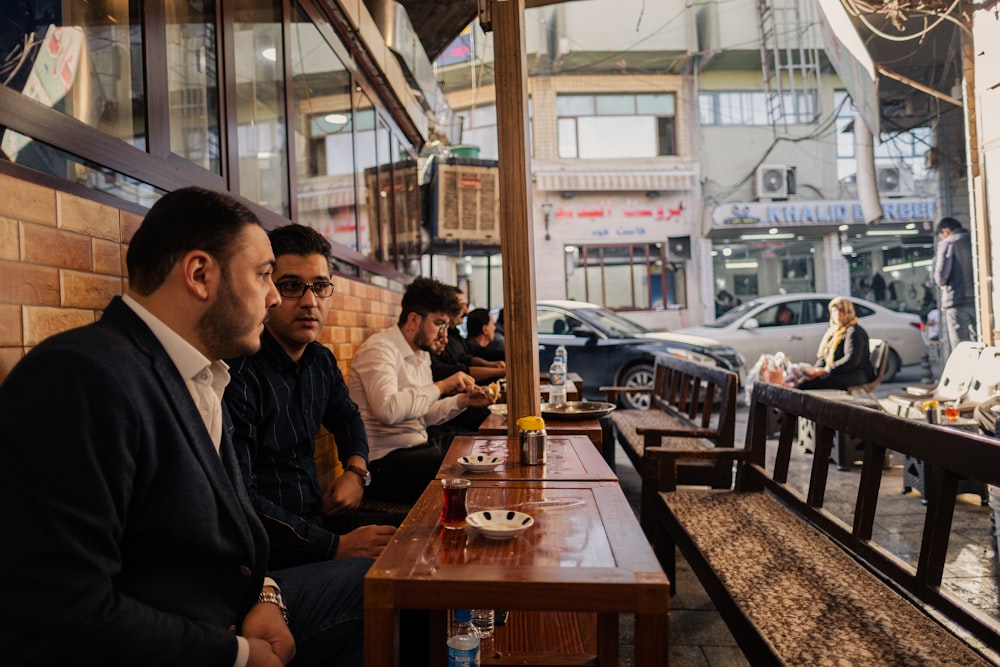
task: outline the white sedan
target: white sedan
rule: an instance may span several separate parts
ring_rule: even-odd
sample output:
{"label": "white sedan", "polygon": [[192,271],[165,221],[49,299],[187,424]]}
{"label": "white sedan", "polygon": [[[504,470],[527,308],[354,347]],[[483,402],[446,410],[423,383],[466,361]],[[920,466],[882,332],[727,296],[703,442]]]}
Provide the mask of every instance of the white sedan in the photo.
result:
{"label": "white sedan", "polygon": [[[713,322],[703,326],[680,329],[672,332],[711,337],[736,349],[743,355],[748,365],[754,365],[761,355],[783,352],[794,362],[814,362],[820,341],[829,324],[828,302],[837,295],[831,294],[800,293],[767,296],[754,299],[726,312]],[[897,312],[868,301],[851,297],[860,323],[870,337],[886,340],[890,347],[888,364],[883,381],[889,381],[901,367],[920,363],[927,350],[921,318],[914,314]]]}

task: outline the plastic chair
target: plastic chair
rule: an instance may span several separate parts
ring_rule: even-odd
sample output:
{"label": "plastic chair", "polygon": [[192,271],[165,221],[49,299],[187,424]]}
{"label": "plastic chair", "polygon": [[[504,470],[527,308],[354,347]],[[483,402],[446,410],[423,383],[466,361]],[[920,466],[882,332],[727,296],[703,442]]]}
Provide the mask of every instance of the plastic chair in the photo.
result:
{"label": "plastic chair", "polygon": [[960,407],[963,412],[971,412],[975,406],[986,401],[1000,393],[1000,348],[993,346],[988,346],[982,349],[978,357],[968,391],[961,400]]}
{"label": "plastic chair", "polygon": [[949,356],[942,371],[941,377],[936,385],[916,385],[904,387],[904,394],[893,394],[879,400],[879,404],[885,411],[895,415],[910,418],[917,418],[921,416],[921,404],[926,401],[936,401],[940,403],[950,403],[963,400],[969,391],[977,372],[980,356],[986,345],[980,342],[967,341],[958,344]]}

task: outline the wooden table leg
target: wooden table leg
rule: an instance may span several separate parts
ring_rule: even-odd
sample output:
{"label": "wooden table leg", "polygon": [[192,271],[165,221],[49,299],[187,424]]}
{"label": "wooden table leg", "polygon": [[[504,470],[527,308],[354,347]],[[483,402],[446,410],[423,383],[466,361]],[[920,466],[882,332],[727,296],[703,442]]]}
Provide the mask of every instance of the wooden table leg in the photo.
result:
{"label": "wooden table leg", "polygon": [[[597,638],[598,664],[602,666],[609,665],[613,667],[618,665],[619,629],[619,613],[599,613],[597,621]],[[635,663],[638,665],[643,663]]]}
{"label": "wooden table leg", "polygon": [[667,667],[669,660],[669,617],[665,614],[637,614],[635,622],[635,645],[634,664],[655,667]]}
{"label": "wooden table leg", "polygon": [[399,611],[391,608],[371,607],[365,607],[365,615],[364,650],[365,656],[364,663],[366,667],[399,667]]}

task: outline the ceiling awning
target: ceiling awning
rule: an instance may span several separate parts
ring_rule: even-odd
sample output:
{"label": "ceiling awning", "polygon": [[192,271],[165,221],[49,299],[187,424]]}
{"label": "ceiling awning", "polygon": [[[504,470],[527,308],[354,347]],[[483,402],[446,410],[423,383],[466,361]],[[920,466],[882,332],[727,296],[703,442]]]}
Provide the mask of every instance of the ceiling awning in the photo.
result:
{"label": "ceiling awning", "polygon": [[545,170],[536,168],[534,174],[537,188],[541,191],[689,191],[698,189],[698,173],[693,170],[596,170]]}

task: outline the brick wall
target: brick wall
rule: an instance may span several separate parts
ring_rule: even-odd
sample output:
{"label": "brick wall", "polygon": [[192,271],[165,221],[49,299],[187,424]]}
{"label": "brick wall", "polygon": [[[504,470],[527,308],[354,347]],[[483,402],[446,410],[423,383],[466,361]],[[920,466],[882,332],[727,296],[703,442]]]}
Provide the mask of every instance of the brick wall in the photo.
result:
{"label": "brick wall", "polygon": [[[124,257],[127,244],[142,219],[139,215],[0,173],[0,383],[4,380],[15,363],[35,344],[54,333],[95,321],[110,298],[123,292],[126,286]],[[357,347],[368,335],[397,321],[400,294],[349,278],[337,277],[330,317],[320,339],[334,352],[346,377]]]}

